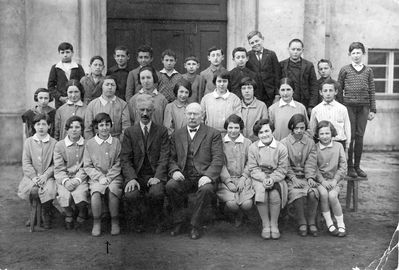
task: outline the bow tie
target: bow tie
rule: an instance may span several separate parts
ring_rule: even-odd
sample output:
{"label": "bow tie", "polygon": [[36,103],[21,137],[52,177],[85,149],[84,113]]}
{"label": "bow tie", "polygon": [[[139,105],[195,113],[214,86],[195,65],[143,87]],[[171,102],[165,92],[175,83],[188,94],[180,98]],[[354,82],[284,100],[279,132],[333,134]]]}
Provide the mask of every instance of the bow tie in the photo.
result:
{"label": "bow tie", "polygon": [[190,133],[192,132],[196,132],[197,130],[197,128],[192,128],[194,129],[189,129]]}
{"label": "bow tie", "polygon": [[262,54],[262,52],[261,51],[257,51],[254,53],[258,56]]}

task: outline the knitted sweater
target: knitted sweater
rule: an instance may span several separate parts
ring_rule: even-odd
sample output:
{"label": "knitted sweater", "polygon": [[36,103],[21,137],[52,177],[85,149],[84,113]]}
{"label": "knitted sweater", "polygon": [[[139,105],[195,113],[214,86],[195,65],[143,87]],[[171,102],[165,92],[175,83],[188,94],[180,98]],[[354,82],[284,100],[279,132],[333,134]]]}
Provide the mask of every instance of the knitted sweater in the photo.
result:
{"label": "knitted sweater", "polygon": [[374,78],[373,71],[370,67],[364,66],[362,70],[358,71],[350,64],[345,66],[341,69],[338,77],[338,81],[343,89],[343,101],[344,105],[349,106],[370,106],[370,111],[376,113],[375,88]]}

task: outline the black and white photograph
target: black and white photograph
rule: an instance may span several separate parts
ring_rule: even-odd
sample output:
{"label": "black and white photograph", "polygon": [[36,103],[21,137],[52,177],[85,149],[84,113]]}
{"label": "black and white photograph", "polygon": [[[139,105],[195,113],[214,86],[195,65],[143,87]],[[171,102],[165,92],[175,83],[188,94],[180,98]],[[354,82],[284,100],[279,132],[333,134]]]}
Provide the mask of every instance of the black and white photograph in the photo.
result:
{"label": "black and white photograph", "polygon": [[46,0],[0,0],[0,91],[3,102],[0,113],[0,270],[31,269],[145,269],[233,270],[237,269],[352,270],[399,270],[399,0]]}

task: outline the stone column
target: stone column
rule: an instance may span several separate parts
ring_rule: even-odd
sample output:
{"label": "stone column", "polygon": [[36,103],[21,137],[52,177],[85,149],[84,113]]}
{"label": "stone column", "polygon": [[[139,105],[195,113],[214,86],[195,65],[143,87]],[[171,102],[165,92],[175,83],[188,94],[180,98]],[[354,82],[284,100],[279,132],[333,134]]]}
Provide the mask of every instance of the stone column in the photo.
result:
{"label": "stone column", "polygon": [[244,47],[250,49],[247,42],[246,35],[250,32],[256,29],[256,13],[257,0],[228,0],[228,11],[227,34],[227,51],[225,57],[227,65],[227,69],[230,70],[235,67],[232,62],[232,58],[231,53],[235,47]]}
{"label": "stone column", "polygon": [[[90,0],[79,0],[80,8],[80,17],[81,23],[80,34],[81,38],[80,42],[81,52],[81,63],[87,72],[89,72],[88,66],[89,64],[90,58],[96,55],[99,55],[103,57],[105,62],[107,58],[107,37],[106,33],[107,29],[107,24],[106,1]],[[107,66],[106,62],[105,67]]]}
{"label": "stone column", "polygon": [[25,35],[25,1],[4,0],[0,2],[0,41],[0,93],[2,104],[0,107],[0,124],[1,128],[0,153],[0,164],[20,162],[22,154],[22,123],[20,113],[24,109],[25,91],[26,86],[24,81],[26,64]]}

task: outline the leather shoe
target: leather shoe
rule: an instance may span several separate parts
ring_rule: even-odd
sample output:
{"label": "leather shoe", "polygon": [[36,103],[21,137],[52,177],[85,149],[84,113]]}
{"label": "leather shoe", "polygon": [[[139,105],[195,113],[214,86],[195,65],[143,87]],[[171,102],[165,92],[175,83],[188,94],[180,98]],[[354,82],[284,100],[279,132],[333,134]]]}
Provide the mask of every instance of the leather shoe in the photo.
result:
{"label": "leather shoe", "polygon": [[299,226],[298,229],[298,235],[303,236],[301,237],[306,237],[307,235],[307,225],[305,224],[303,224]]}
{"label": "leather shoe", "polygon": [[279,239],[281,235],[279,231],[271,231],[271,238],[274,240],[278,240]]}
{"label": "leather shoe", "polygon": [[316,225],[315,224],[311,224],[310,226],[309,224],[309,234],[313,236],[313,237],[317,237],[318,235],[318,230]]}
{"label": "leather shoe", "polygon": [[367,177],[367,175],[363,170],[358,167],[356,169],[355,167],[356,174],[360,177]]}
{"label": "leather shoe", "polygon": [[194,240],[196,240],[200,238],[201,237],[198,229],[194,227],[193,227],[190,232],[190,233],[189,237]]}
{"label": "leather shoe", "polygon": [[346,229],[342,227],[339,227],[338,230],[338,234],[335,236],[340,237],[345,237],[346,235]]}
{"label": "leather shoe", "polygon": [[354,167],[348,167],[348,171],[347,174],[348,176],[353,178],[357,178],[358,175]]}
{"label": "leather shoe", "polygon": [[181,229],[182,225],[180,222],[179,224],[175,225],[175,226],[171,232],[170,233],[171,236],[178,236],[176,235],[180,234]]}

